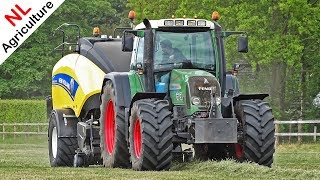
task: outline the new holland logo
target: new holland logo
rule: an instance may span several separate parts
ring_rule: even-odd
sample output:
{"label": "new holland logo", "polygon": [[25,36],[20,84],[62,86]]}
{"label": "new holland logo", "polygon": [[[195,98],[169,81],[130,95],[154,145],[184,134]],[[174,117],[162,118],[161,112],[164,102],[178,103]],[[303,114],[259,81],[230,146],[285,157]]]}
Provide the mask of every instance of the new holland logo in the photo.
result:
{"label": "new holland logo", "polygon": [[205,77],[204,80],[204,84],[209,84],[209,82]]}

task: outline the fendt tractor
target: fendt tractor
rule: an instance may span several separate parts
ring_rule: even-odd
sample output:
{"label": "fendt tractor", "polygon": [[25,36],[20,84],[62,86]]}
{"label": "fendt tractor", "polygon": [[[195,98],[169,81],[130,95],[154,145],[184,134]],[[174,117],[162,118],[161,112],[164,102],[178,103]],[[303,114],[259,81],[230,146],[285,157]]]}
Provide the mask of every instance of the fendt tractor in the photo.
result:
{"label": "fendt tractor", "polygon": [[[73,53],[63,56],[54,66],[52,74],[52,96],[47,97],[47,107],[49,123],[48,137],[50,166],[68,166],[83,167],[102,164],[107,167],[131,168],[135,170],[165,170],[169,169],[173,161],[182,162],[194,159],[205,160],[220,160],[231,158],[241,161],[248,161],[271,167],[273,160],[275,137],[274,119],[271,108],[263,100],[269,94],[240,94],[238,80],[235,76],[239,66],[234,66],[233,71],[227,73],[224,43],[224,39],[231,35],[238,35],[238,52],[248,52],[248,37],[246,32],[238,31],[223,31],[217,21],[219,17],[218,12],[213,12],[213,21],[194,18],[176,18],[156,20],[150,20],[144,19],[142,23],[125,30],[121,30],[121,37],[100,36],[97,29],[94,37],[80,37],[80,28]],[[72,24],[65,24],[56,29],[64,34],[66,26],[78,27]],[[65,47],[73,44],[64,40],[60,47],[63,52]],[[131,11],[129,16],[132,20],[135,13]]]}

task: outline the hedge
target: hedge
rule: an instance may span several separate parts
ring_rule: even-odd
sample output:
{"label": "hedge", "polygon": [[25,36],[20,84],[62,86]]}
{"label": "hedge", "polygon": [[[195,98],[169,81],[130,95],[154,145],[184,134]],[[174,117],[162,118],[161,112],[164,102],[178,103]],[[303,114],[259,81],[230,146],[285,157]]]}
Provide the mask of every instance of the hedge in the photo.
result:
{"label": "hedge", "polygon": [[46,108],[46,104],[45,100],[0,100],[0,123],[38,123],[47,122]]}

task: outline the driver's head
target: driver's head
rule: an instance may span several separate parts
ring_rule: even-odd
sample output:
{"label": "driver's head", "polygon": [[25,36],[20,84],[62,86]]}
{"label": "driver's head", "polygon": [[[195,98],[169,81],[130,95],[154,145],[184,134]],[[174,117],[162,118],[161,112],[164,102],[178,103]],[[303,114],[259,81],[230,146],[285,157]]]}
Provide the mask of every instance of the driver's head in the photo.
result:
{"label": "driver's head", "polygon": [[160,45],[161,47],[163,52],[165,53],[169,53],[172,49],[172,42],[171,44],[170,40],[167,39],[162,41],[161,40]]}

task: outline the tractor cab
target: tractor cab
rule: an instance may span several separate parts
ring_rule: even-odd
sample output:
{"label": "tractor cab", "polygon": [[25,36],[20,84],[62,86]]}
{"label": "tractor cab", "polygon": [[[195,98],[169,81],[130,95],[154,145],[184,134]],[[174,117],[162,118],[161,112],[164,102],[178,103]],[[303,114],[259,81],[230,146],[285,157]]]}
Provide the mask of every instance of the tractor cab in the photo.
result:
{"label": "tractor cab", "polygon": [[[221,26],[215,21],[219,18],[215,16],[213,22],[202,19],[178,18],[171,19],[151,20],[144,20],[144,22],[137,25],[134,30],[124,31],[123,42],[123,50],[132,52],[131,64],[130,67],[133,72],[137,71],[149,92],[166,93],[173,106],[185,106],[184,115],[202,114],[205,117],[211,116],[221,117],[220,113],[208,112],[211,110],[221,106],[222,97],[227,96],[229,91],[236,92],[230,95],[239,94],[239,89],[234,86],[238,82],[234,75],[226,75],[226,64],[224,51],[223,38],[233,34],[241,34],[238,44],[238,52],[247,52],[248,41],[245,32],[238,32],[222,31]],[[151,36],[145,34],[149,29]],[[227,108],[222,107],[222,111]]]}
{"label": "tractor cab", "polygon": [[[148,51],[152,50],[152,56],[148,59],[152,59],[153,68],[156,87],[159,82],[164,83],[168,82],[168,75],[166,74],[174,69],[196,69],[203,70],[212,74],[219,80],[219,83],[224,85],[223,89],[231,83],[226,83],[223,77],[226,76],[224,51],[223,42],[223,38],[227,37],[234,34],[239,34],[243,35],[238,38],[238,52],[248,52],[248,42],[246,32],[222,31],[221,26],[215,21],[219,19],[219,17],[215,11],[213,15],[214,22],[202,19],[198,19],[178,18],[172,19],[150,20],[148,25],[141,23],[136,26],[133,30],[125,31],[123,41],[123,51],[132,51],[131,65],[131,69],[143,73],[145,51],[144,47],[148,46]],[[153,32],[152,49],[149,45],[145,45],[144,31],[148,28],[145,26],[150,26]],[[167,90],[169,88],[165,87],[155,91],[159,92],[163,89]],[[229,77],[226,79],[230,79],[234,80],[234,78]]]}
{"label": "tractor cab", "polygon": [[[200,69],[208,71],[214,74],[216,72],[215,69],[214,47],[213,45],[209,22],[202,20],[197,21],[192,19],[178,19],[176,20],[165,20],[151,21],[151,26],[155,29],[154,32],[153,64],[156,87],[156,92],[167,92],[170,72],[174,69]],[[143,65],[144,43],[144,37],[136,37],[134,45],[133,57],[131,61],[131,68],[134,70],[138,70]],[[143,29],[143,25],[138,25],[135,29]],[[200,26],[194,26],[198,24]]]}

